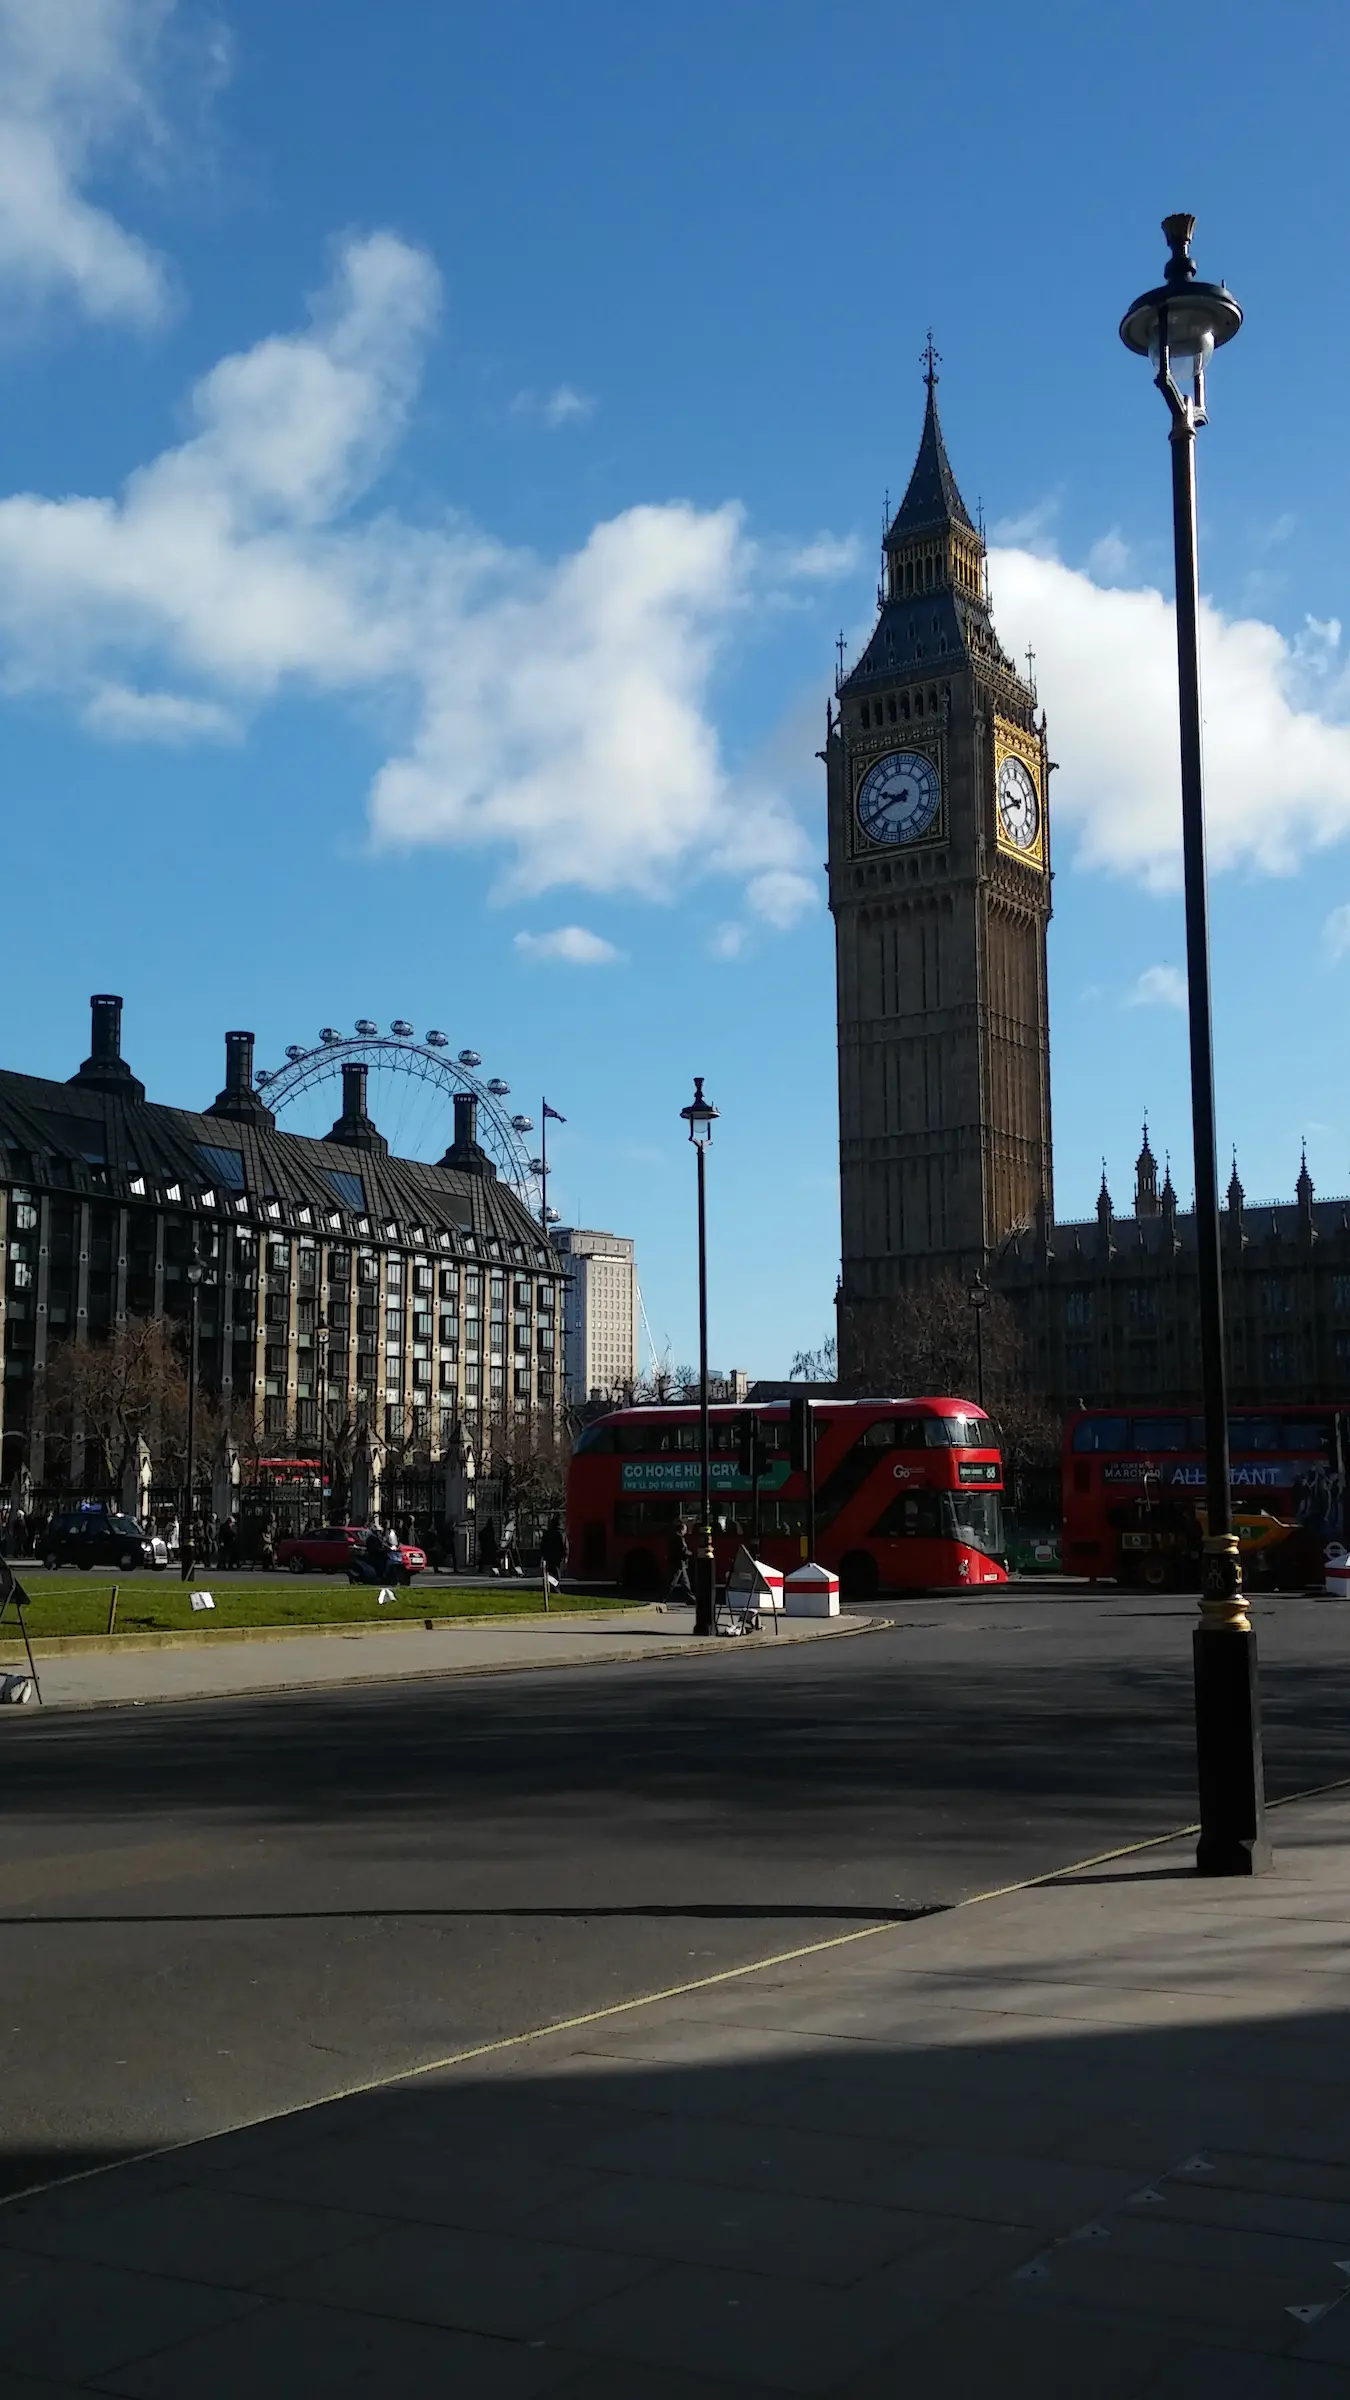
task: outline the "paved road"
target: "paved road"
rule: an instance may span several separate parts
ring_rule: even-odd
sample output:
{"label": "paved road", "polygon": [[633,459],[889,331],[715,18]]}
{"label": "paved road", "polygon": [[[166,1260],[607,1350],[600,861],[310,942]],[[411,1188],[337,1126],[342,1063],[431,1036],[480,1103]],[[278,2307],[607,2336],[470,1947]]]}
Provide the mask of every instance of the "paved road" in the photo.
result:
{"label": "paved road", "polygon": [[[0,1723],[0,2019],[8,2044],[0,2102],[0,2189],[289,2107],[489,2039],[910,1909],[939,1904],[1159,1831],[1190,1816],[1189,1599],[1009,1591],[894,1605],[889,1629],[800,1649],[722,1645],[707,1659],[159,1707],[91,1716],[6,1712]],[[1260,1609],[1271,1789],[1293,1790],[1350,1774],[1350,1610],[1283,1599]]]}

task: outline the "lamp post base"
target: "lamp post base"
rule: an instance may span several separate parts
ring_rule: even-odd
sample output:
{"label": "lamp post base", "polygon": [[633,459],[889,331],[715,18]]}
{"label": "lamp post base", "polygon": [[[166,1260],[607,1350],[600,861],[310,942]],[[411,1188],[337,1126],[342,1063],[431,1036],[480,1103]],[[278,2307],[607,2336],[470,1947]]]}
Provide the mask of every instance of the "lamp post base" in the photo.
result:
{"label": "lamp post base", "polygon": [[1256,1635],[1251,1631],[1200,1626],[1193,1631],[1195,1713],[1201,1829],[1196,1854],[1197,1872],[1209,1876],[1250,1876],[1271,1870],[1273,1860],[1265,1823],[1263,1760]]}
{"label": "lamp post base", "polygon": [[694,1562],[695,1614],[693,1629],[695,1635],[712,1637],[715,1629],[715,1559],[710,1551],[698,1555]]}

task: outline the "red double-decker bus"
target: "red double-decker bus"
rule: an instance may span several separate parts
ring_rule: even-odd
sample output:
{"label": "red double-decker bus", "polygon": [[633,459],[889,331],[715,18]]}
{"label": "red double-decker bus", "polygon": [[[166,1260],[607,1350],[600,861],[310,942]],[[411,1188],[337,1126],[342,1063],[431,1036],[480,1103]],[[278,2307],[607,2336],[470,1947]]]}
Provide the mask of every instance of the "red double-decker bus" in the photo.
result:
{"label": "red double-decker bus", "polygon": [[[973,1404],[957,1398],[815,1402],[816,1549],[819,1562],[839,1572],[844,1592],[853,1597],[1004,1581],[1001,1460],[992,1423]],[[585,1427],[575,1444],[568,1477],[569,1557],[573,1574],[614,1580],[633,1594],[655,1594],[669,1579],[670,1542],[682,1522],[695,1539],[700,1503],[700,1424],[697,1406],[622,1409]],[[743,1541],[771,1564],[790,1570],[807,1554],[807,1477],[789,1466],[789,1406],[782,1402],[710,1409],[714,1543],[720,1580]],[[738,1466],[739,1429],[751,1418],[766,1457],[757,1488]]]}
{"label": "red double-decker bus", "polygon": [[[1062,1560],[1065,1573],[1115,1579],[1126,1585],[1198,1584],[1206,1496],[1204,1416],[1192,1410],[1153,1408],[1134,1411],[1092,1409],[1076,1413],[1066,1427],[1062,1463]],[[1245,1582],[1251,1586],[1295,1590],[1324,1583],[1327,1546],[1347,1539],[1347,1466],[1350,1461],[1350,1411],[1340,1406],[1295,1405],[1276,1408],[1233,1408],[1229,1417],[1230,1470],[1234,1523],[1239,1539]]]}

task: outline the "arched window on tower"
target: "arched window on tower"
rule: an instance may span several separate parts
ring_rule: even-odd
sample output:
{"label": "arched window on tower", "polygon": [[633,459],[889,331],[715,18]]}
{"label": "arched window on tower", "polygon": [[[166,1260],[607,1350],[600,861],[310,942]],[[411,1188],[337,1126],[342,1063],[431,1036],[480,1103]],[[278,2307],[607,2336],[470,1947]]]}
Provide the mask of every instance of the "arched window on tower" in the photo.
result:
{"label": "arched window on tower", "polygon": [[887,709],[889,721],[894,724],[897,720],[897,712],[895,699],[892,696],[887,703]]}

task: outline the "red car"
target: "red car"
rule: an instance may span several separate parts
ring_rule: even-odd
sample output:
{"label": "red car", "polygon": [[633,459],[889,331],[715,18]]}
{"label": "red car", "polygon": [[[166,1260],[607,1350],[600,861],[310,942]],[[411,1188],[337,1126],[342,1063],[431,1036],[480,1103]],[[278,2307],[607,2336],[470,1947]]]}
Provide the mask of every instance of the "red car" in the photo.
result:
{"label": "red car", "polygon": [[[277,1544],[277,1564],[295,1574],[310,1572],[345,1574],[354,1555],[362,1553],[372,1530],[369,1526],[324,1526],[312,1523],[299,1535],[282,1537]],[[426,1553],[415,1544],[403,1543],[397,1546],[404,1565],[410,1576],[424,1571],[427,1565]]]}

